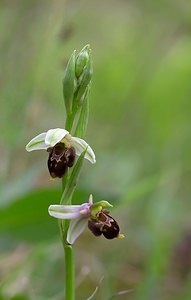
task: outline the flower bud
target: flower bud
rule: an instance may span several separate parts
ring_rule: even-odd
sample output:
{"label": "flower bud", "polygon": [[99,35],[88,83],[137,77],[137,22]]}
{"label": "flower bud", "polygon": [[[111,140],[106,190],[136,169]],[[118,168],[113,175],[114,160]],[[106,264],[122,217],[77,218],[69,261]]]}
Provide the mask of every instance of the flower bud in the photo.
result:
{"label": "flower bud", "polygon": [[89,45],[86,45],[79,53],[77,56],[76,61],[76,66],[75,64],[76,70],[75,68],[76,77],[79,78],[82,73],[85,66],[86,66],[89,59],[89,55],[90,47]]}
{"label": "flower bud", "polygon": [[76,86],[75,69],[75,55],[76,51],[74,51],[70,58],[65,71],[63,82],[63,93],[66,110],[67,114],[70,114],[72,111],[73,98]]}
{"label": "flower bud", "polygon": [[[87,49],[90,50],[85,52],[87,53],[82,55],[82,59],[80,61],[80,57],[79,55],[78,68],[79,71],[80,69],[81,73],[81,74],[77,81],[77,88],[76,99],[78,103],[78,104],[82,104],[85,94],[87,88],[92,76],[93,70],[91,54],[91,52],[90,48]],[[88,59],[87,57],[84,57],[88,55]],[[80,72],[78,71],[78,75]],[[84,64],[85,62],[85,66]],[[83,69],[82,67],[83,65]]]}

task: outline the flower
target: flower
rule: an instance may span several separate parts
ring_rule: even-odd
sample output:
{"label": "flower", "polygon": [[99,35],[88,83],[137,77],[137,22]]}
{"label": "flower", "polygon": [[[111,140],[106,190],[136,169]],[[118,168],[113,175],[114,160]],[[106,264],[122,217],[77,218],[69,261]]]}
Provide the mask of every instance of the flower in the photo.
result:
{"label": "flower", "polygon": [[47,150],[49,153],[48,163],[48,167],[50,174],[53,178],[57,177],[61,178],[65,175],[68,168],[74,165],[76,155],[79,156],[82,152],[86,151],[85,156],[83,156],[93,164],[96,162],[95,155],[92,149],[83,139],[76,137],[71,136],[67,130],[59,128],[55,129],[51,129],[38,135],[31,140],[26,146],[26,151],[30,152],[34,150]]}
{"label": "flower", "polygon": [[79,237],[88,224],[88,227],[95,236],[101,236],[102,233],[106,239],[111,239],[116,238],[116,237],[120,238],[125,237],[121,234],[119,234],[120,229],[118,223],[110,216],[108,211],[103,208],[108,207],[113,207],[109,202],[103,200],[93,204],[93,198],[90,194],[89,202],[78,205],[50,205],[48,211],[50,215],[56,218],[64,220],[67,219],[71,220],[69,228],[67,234],[67,242],[72,245],[78,237]]}

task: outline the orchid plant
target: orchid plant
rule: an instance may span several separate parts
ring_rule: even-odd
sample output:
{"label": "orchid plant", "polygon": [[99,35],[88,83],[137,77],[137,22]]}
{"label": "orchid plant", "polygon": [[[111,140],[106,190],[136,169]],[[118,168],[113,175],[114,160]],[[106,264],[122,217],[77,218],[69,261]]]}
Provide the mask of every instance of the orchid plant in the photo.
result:
{"label": "orchid plant", "polygon": [[107,239],[120,238],[124,237],[120,232],[119,226],[116,220],[110,216],[107,209],[113,207],[110,203],[104,200],[94,203],[92,195],[89,196],[89,201],[78,205],[72,204],[72,197],[78,182],[80,172],[84,159],[87,159],[90,163],[95,164],[96,160],[94,152],[88,143],[83,139],[87,128],[89,113],[89,102],[91,79],[93,70],[92,65],[91,50],[89,45],[86,45],[77,55],[75,50],[70,58],[64,74],[63,85],[63,94],[66,112],[66,120],[65,129],[58,128],[49,130],[39,134],[30,141],[26,146],[26,150],[29,152],[36,150],[46,150],[48,153],[48,170],[52,178],[60,178],[62,181],[62,196],[59,204],[52,204],[48,209],[50,216],[58,219],[62,242],[65,253],[65,270],[66,274],[65,291],[65,300],[75,300],[75,277],[74,254],[73,244],[82,233],[87,226],[96,237],[103,235]]}

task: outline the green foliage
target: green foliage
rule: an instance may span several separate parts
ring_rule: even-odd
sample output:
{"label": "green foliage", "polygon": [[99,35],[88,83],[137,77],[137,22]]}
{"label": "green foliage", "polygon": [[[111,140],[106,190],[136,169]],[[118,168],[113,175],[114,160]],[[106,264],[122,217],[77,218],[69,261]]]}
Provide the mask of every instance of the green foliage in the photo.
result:
{"label": "green foliage", "polygon": [[72,104],[75,90],[76,86],[75,73],[75,55],[76,51],[74,51],[70,58],[65,71],[63,82],[63,94],[65,102],[65,105],[67,114],[71,114],[72,110]]}
{"label": "green foliage", "polygon": [[6,233],[15,238],[21,239],[24,241],[28,241],[33,242],[38,241],[42,241],[53,236],[55,234],[57,227],[57,222],[52,222],[52,220],[49,216],[46,208],[53,202],[51,201],[59,202],[60,193],[56,190],[39,190],[39,191],[31,193],[22,198],[17,199],[14,203],[7,208],[0,211],[0,220],[1,218],[0,227],[0,233]]}

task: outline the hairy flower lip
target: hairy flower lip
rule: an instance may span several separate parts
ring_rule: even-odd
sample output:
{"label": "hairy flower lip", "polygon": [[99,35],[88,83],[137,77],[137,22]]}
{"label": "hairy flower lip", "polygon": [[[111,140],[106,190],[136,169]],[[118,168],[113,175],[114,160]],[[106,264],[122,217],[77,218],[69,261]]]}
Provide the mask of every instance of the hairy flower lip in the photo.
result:
{"label": "hairy flower lip", "polygon": [[47,152],[49,152],[48,165],[48,169],[50,174],[52,178],[57,178],[55,177],[61,178],[65,175],[68,169],[69,168],[70,168],[74,165],[76,157],[76,152],[74,147],[72,146],[65,146],[65,144],[61,142],[59,142],[53,147],[47,149]]}
{"label": "hairy flower lip", "polygon": [[49,149],[53,147],[58,143],[60,142],[65,144],[70,147],[74,147],[77,156],[80,156],[82,152],[86,151],[85,156],[83,156],[93,164],[96,163],[96,160],[94,152],[92,149],[85,140],[82,139],[77,137],[73,137],[67,130],[59,128],[55,128],[57,129],[51,129],[38,135],[31,140],[26,146],[26,150],[29,152],[36,150],[45,150],[49,151]]}

